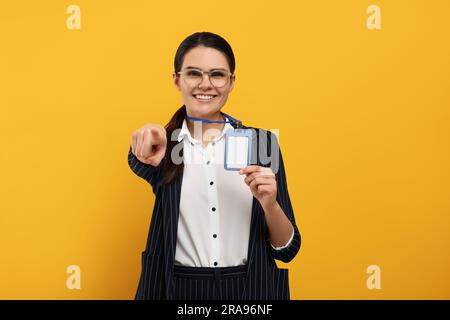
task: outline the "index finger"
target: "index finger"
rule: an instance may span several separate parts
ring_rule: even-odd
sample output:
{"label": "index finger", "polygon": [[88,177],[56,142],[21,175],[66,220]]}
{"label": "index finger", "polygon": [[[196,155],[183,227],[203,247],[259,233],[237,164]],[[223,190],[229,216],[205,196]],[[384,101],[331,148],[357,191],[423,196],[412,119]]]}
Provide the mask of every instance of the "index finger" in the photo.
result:
{"label": "index finger", "polygon": [[157,139],[155,140],[159,143],[164,139],[164,135],[161,129],[160,128],[152,127],[150,130],[151,135],[155,138]]}
{"label": "index finger", "polygon": [[242,174],[250,174],[254,172],[261,171],[262,171],[262,167],[257,165],[250,165],[246,167],[240,169],[239,173]]}

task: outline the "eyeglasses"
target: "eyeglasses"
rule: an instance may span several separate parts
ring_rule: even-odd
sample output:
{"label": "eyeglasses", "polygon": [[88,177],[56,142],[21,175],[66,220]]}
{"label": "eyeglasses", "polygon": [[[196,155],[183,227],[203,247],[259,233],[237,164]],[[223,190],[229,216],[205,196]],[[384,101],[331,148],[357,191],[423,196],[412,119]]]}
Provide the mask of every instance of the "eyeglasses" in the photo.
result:
{"label": "eyeglasses", "polygon": [[189,86],[196,86],[202,82],[203,78],[203,74],[208,74],[211,84],[215,87],[219,88],[225,86],[230,78],[232,73],[226,70],[218,70],[204,71],[197,69],[190,68],[176,73],[184,76],[183,77]]}

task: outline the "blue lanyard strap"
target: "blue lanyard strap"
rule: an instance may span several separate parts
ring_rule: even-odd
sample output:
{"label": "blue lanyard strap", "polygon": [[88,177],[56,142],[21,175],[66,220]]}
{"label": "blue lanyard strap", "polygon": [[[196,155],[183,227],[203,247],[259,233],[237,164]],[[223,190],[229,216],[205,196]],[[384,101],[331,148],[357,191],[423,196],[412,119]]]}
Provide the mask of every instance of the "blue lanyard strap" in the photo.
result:
{"label": "blue lanyard strap", "polygon": [[211,120],[193,117],[186,115],[186,118],[193,121],[199,121],[207,123],[235,123],[239,125],[237,126],[241,126],[242,124],[242,122],[232,117],[225,113],[221,112],[222,115],[230,121],[224,120]]}

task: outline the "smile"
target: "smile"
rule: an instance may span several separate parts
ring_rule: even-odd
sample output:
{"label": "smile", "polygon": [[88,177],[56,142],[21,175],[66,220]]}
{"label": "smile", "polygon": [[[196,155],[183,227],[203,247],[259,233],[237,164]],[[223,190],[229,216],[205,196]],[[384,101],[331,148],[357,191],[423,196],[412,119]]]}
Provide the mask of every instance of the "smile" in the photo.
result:
{"label": "smile", "polygon": [[197,100],[201,102],[207,102],[211,101],[216,98],[217,95],[201,95],[197,94],[199,95],[193,95],[193,97]]}

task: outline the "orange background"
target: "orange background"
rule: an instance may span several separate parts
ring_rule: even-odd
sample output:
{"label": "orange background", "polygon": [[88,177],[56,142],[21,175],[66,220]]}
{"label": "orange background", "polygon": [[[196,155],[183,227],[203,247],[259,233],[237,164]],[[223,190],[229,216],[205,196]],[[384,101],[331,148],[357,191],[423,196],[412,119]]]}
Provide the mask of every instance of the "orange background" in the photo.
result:
{"label": "orange background", "polygon": [[[199,30],[221,34],[232,46],[236,56],[236,86],[223,110],[248,125],[279,130],[291,198],[304,243],[297,257],[289,264],[277,263],[290,269],[291,299],[450,299],[450,150],[449,146],[450,128],[450,26],[448,1],[330,1],[229,1],[225,4],[208,1],[185,1],[47,1],[3,1],[0,11],[0,165],[1,192],[0,211],[0,299],[133,299],[140,272],[140,251],[144,251],[154,199],[150,186],[131,172],[126,161],[132,131],[147,123],[165,124],[183,101],[172,83],[173,59],[177,47],[186,36]],[[66,267],[77,264],[81,269],[81,290],[66,289]],[[381,30],[368,30],[366,8],[373,3],[381,7]],[[81,7],[81,30],[68,30],[66,9],[71,3]],[[368,265],[381,267],[381,290],[369,290],[366,285]]]}

